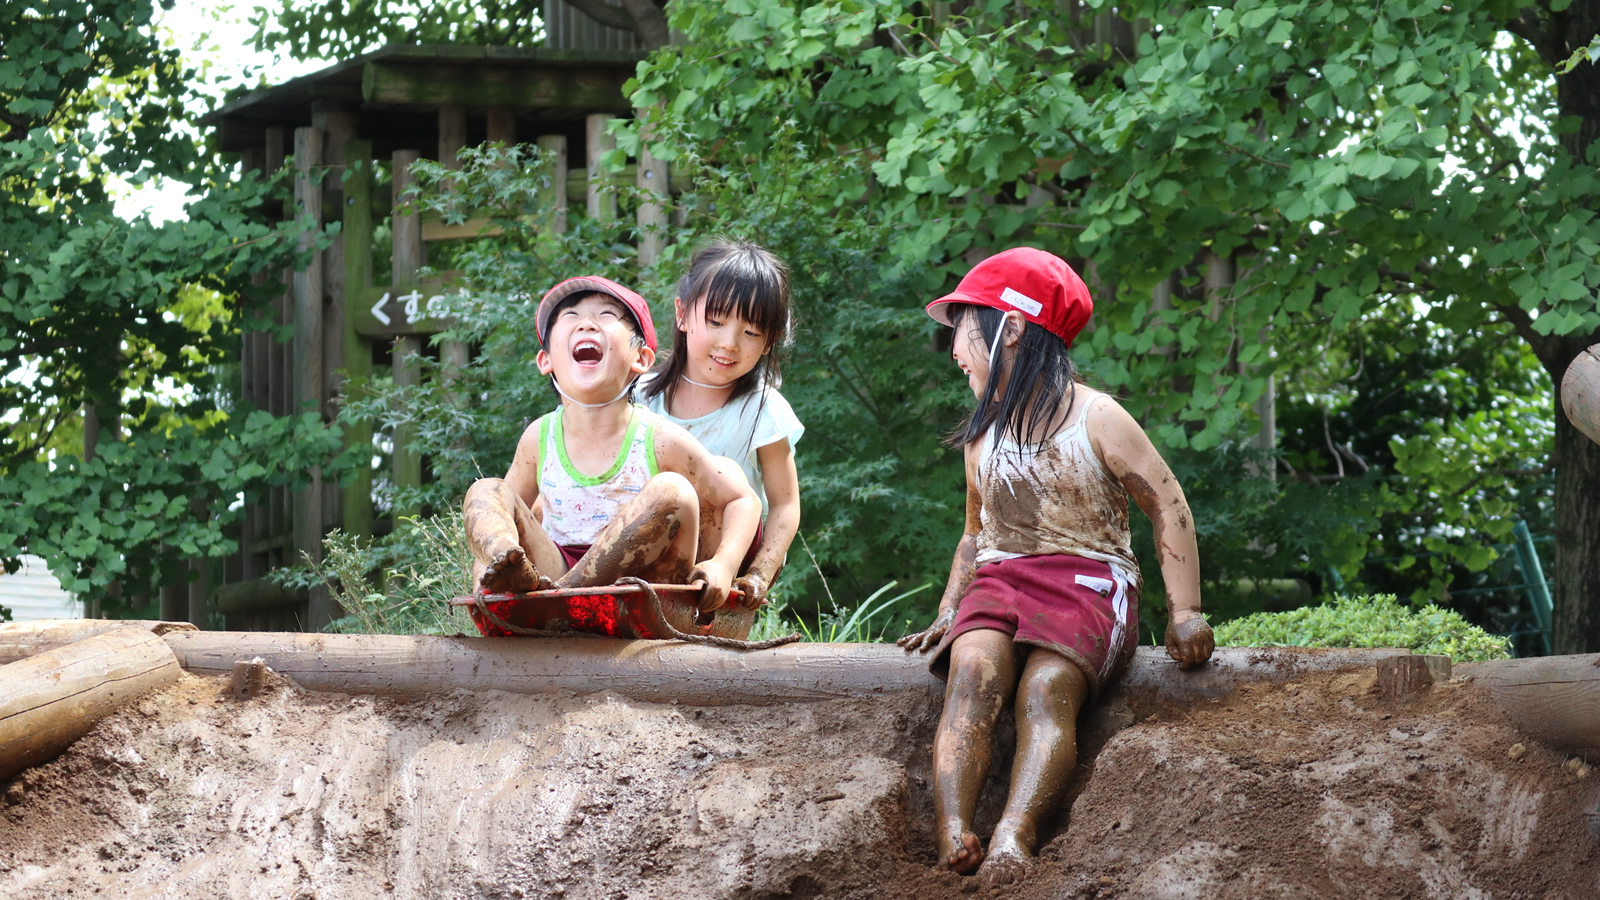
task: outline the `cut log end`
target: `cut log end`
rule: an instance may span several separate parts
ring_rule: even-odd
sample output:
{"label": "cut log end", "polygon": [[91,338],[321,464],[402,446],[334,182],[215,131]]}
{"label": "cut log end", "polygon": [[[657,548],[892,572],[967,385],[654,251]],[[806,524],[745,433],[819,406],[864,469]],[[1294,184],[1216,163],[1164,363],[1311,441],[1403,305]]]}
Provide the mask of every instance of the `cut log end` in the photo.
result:
{"label": "cut log end", "polygon": [[230,696],[237,701],[244,701],[253,699],[266,693],[271,684],[269,679],[270,669],[260,656],[247,661],[236,661],[233,665],[230,686]]}
{"label": "cut log end", "polygon": [[1448,656],[1436,655],[1391,656],[1376,663],[1378,689],[1381,697],[1387,700],[1403,699],[1428,690],[1436,682],[1449,680],[1451,672],[1451,661]]}

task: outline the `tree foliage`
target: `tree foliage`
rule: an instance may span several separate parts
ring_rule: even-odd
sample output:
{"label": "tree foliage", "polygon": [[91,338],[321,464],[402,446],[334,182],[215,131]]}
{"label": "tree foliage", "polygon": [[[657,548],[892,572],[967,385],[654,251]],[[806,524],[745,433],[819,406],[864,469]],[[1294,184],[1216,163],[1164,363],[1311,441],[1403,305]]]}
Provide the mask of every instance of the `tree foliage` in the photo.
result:
{"label": "tree foliage", "polygon": [[[237,548],[225,529],[237,515],[236,496],[269,483],[287,483],[337,451],[338,441],[315,416],[280,420],[233,406],[226,368],[242,327],[261,327],[260,302],[281,287],[251,284],[251,275],[293,263],[295,223],[271,226],[257,212],[270,200],[282,204],[282,186],[232,177],[175,123],[187,117],[194,72],[154,34],[152,0],[55,1],[0,5],[0,347],[0,537],[0,558],[12,572],[22,552],[43,555],[69,591],[103,597],[115,582],[131,597],[175,578],[183,556],[216,556]],[[135,184],[160,175],[205,190],[182,222],[120,219],[113,210],[112,180]],[[101,427],[96,447],[84,446],[87,409]]]}
{"label": "tree foliage", "polygon": [[[872,188],[841,180],[836,203],[870,205],[895,235],[880,251],[893,267],[948,266],[969,250],[1033,244],[1085,262],[1097,300],[1097,329],[1078,342],[1088,372],[1120,395],[1164,447],[1207,450],[1252,427],[1251,408],[1273,376],[1313,370],[1334,344],[1348,345],[1377,317],[1423,308],[1426,328],[1455,335],[1516,333],[1549,371],[1559,372],[1576,347],[1600,338],[1600,224],[1595,220],[1596,172],[1567,138],[1587,125],[1552,114],[1581,93],[1559,92],[1553,66],[1593,38],[1594,3],[1406,2],[1359,10],[1338,1],[1223,5],[972,2],[936,21],[923,4],[680,0],[672,5],[674,26],[688,38],[642,65],[634,96],[703,141],[757,156],[774,141],[774,110],[783,110],[802,153],[818,157],[857,152],[871,158]],[[1485,544],[1507,528],[1508,503],[1477,473],[1476,441],[1503,425],[1497,400],[1392,447],[1395,471],[1423,489],[1388,491],[1418,528],[1388,537],[1444,548],[1470,567],[1481,567]],[[1556,587],[1570,609],[1587,603],[1580,578]],[[1233,277],[1206,282],[1208,260],[1231,263]],[[1448,371],[1420,374],[1455,398]],[[1088,39],[1098,11],[1103,32],[1123,37],[1103,44]],[[1171,276],[1170,309],[1154,303],[1155,288]],[[1575,481],[1556,511],[1586,502]],[[1574,538],[1593,551],[1600,537],[1572,526]],[[1568,471],[1585,471],[1586,461],[1570,456]]]}
{"label": "tree foliage", "polygon": [[[1336,0],[1218,5],[990,0],[941,4],[844,0],[676,0],[667,7],[679,39],[640,66],[632,100],[650,112],[617,136],[630,155],[646,134],[656,156],[699,175],[680,242],[720,229],[766,241],[795,262],[800,334],[785,390],[811,428],[800,454],[807,534],[824,571],[908,583],[939,576],[959,523],[959,468],[932,441],[964,404],[919,305],[954,283],[977,255],[1024,243],[1072,258],[1090,280],[1098,310],[1074,354],[1093,381],[1119,395],[1190,481],[1207,580],[1356,571],[1373,552],[1422,560],[1382,587],[1433,596],[1486,567],[1515,516],[1555,523],[1572,565],[1557,579],[1558,607],[1580,610],[1600,547],[1600,525],[1578,523],[1570,512],[1600,488],[1600,465],[1566,443],[1549,376],[1600,333],[1596,175],[1588,152],[1600,115],[1581,107],[1593,95],[1597,3],[1409,0],[1361,10]],[[682,258],[672,249],[658,270],[636,269],[625,229],[580,225],[564,247],[507,246],[481,258],[480,288],[527,272],[538,286],[591,260],[663,301]],[[1257,426],[1253,407],[1275,383],[1284,428],[1277,481],[1260,478],[1274,463],[1240,449]],[[440,401],[432,453],[448,467],[467,420]],[[492,342],[515,316],[488,304],[501,323],[468,338]],[[309,26],[290,24],[279,38],[304,53]],[[533,384],[523,393],[472,395],[522,403],[538,396]],[[1551,469],[1569,480],[1550,511]],[[461,451],[456,477],[486,457]],[[1566,629],[1579,643],[1600,630],[1572,625]],[[391,402],[390,419],[415,414]]]}

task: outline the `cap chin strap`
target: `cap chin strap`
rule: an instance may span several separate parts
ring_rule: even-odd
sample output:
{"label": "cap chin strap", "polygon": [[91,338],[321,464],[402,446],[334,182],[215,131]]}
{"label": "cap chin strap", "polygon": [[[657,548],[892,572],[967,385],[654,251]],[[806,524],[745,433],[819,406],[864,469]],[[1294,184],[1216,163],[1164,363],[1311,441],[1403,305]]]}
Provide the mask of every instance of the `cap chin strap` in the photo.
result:
{"label": "cap chin strap", "polygon": [[602,408],[613,404],[622,399],[632,387],[632,382],[625,386],[620,393],[610,400],[600,403],[587,403],[577,400],[564,392],[555,377],[551,376],[552,385],[560,396],[567,402],[583,408],[590,409]]}
{"label": "cap chin strap", "polygon": [[679,375],[682,380],[694,386],[706,389],[717,390],[729,389],[733,387],[733,383],[725,385],[712,385],[699,382],[689,378],[687,375]]}

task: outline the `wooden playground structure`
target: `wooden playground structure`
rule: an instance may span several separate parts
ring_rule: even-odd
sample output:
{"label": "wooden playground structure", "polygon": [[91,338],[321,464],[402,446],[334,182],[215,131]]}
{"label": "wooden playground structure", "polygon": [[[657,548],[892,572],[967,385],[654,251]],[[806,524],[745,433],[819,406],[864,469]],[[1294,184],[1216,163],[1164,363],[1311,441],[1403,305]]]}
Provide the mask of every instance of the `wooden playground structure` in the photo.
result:
{"label": "wooden playground structure", "polygon": [[[426,311],[444,282],[418,279],[433,242],[478,236],[486,221],[451,225],[407,207],[400,198],[415,181],[409,166],[421,158],[457,168],[459,150],[481,144],[536,143],[553,169],[549,197],[559,229],[567,214],[613,219],[618,213],[613,181],[630,179],[664,203],[641,202],[637,209],[640,261],[648,265],[659,251],[669,186],[667,166],[647,154],[616,176],[601,170],[600,157],[615,146],[608,124],[634,114],[621,89],[645,53],[597,26],[572,31],[568,43],[588,43],[592,48],[505,48],[446,46],[390,46],[238,99],[205,118],[223,152],[238,153],[244,170],[271,173],[292,165],[295,200],[281,215],[304,222],[307,235],[336,221],[342,228],[330,247],[312,254],[309,264],[281,277],[288,289],[274,303],[275,324],[293,327],[293,341],[278,342],[264,330],[247,333],[242,350],[242,400],[276,415],[315,410],[331,422],[339,400],[387,365],[396,383],[415,383],[417,357],[432,351],[425,339],[442,328]],[[362,470],[346,488],[316,477],[305,489],[271,488],[264,501],[246,506],[240,552],[222,561],[191,561],[191,582],[163,591],[161,617],[201,624],[219,612],[231,630],[318,630],[340,614],[324,590],[295,594],[262,579],[270,569],[320,555],[322,537],[332,528],[369,536],[390,527],[373,509],[373,470]],[[398,489],[422,484],[423,462],[403,430],[395,436],[385,477]],[[373,273],[373,242],[387,225],[392,271]],[[469,347],[448,341],[436,350],[445,366],[467,364]],[[347,429],[349,445],[371,445],[371,430]],[[375,190],[377,168],[390,171],[390,190]]]}

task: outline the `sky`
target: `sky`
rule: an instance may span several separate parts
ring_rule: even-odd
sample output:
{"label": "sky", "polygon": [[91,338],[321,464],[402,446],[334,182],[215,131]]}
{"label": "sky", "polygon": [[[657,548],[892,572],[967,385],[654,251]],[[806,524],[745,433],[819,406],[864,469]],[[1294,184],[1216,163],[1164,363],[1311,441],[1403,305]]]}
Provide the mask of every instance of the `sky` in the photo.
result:
{"label": "sky", "polygon": [[[186,61],[202,69],[207,91],[216,97],[241,82],[275,85],[328,66],[325,61],[303,62],[253,50],[250,46],[254,28],[247,22],[255,4],[250,2],[231,3],[214,0],[178,0],[170,11],[157,11],[157,26],[164,38],[180,49]],[[128,219],[146,211],[158,222],[183,218],[184,186],[165,182],[136,187],[121,186],[115,212]],[[198,103],[193,111],[196,118],[208,110]]]}

